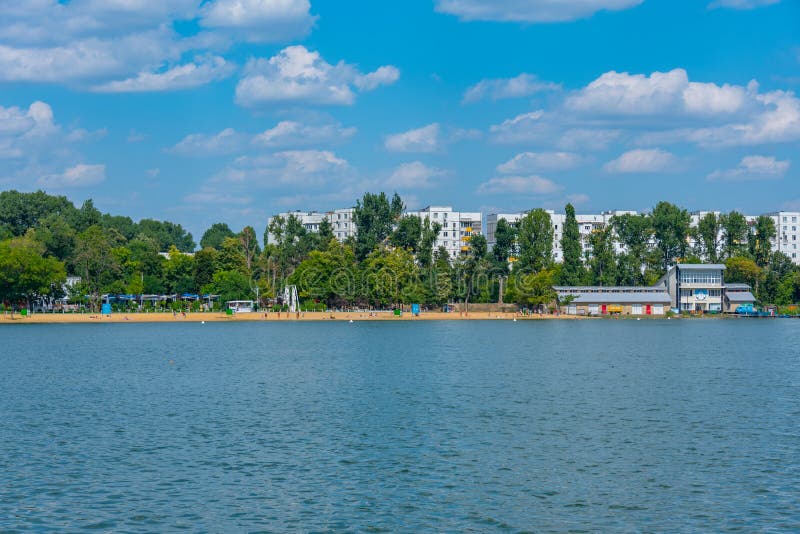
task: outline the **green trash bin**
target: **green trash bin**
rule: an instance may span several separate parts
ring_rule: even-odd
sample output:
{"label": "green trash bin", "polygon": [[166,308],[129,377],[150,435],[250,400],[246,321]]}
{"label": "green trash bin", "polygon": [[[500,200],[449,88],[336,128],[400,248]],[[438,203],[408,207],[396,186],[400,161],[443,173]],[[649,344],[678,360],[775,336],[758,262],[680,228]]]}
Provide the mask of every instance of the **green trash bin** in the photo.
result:
{"label": "green trash bin", "polygon": [[226,308],[226,315],[230,316],[233,315],[233,309],[232,311],[229,307],[227,310]]}
{"label": "green trash bin", "polygon": [[27,309],[24,309],[20,310],[20,315],[22,316],[26,316],[28,315],[28,311]]}
{"label": "green trash bin", "polygon": [[402,310],[398,309],[395,309],[394,311],[394,315],[397,317],[401,317],[402,315]]}

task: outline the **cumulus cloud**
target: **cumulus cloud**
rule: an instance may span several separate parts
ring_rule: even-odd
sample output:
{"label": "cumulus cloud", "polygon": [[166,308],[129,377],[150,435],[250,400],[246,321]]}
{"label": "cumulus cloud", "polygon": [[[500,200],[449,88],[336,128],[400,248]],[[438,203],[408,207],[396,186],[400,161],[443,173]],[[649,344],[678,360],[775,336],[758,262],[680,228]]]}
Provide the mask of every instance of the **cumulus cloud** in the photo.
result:
{"label": "cumulus cloud", "polygon": [[609,162],[604,165],[604,170],[609,173],[619,174],[630,173],[655,173],[666,172],[674,169],[677,160],[673,154],[659,149],[637,149],[626,152],[616,159]]}
{"label": "cumulus cloud", "polygon": [[517,155],[510,160],[498,166],[497,171],[503,174],[523,174],[546,170],[567,170],[577,167],[581,162],[581,157],[577,154],[566,152],[524,152]]}
{"label": "cumulus cloud", "polygon": [[[314,21],[308,0],[215,0],[204,2],[197,0],[75,0],[68,2],[53,0],[6,0],[0,3],[0,80],[57,83],[81,89],[98,88],[129,91],[162,90],[191,87],[218,79],[226,69],[219,59],[186,63],[185,56],[211,56],[239,41],[258,41],[281,42],[308,34]],[[196,22],[202,27],[199,32],[180,32],[175,29],[178,24]]]}
{"label": "cumulus cloud", "polygon": [[274,127],[257,134],[253,134],[238,132],[231,128],[227,128],[215,134],[194,133],[186,136],[175,145],[166,150],[170,153],[193,157],[207,157],[238,153],[255,150],[338,144],[352,137],[356,133],[356,128],[346,128],[337,123],[307,124],[295,121],[281,121]]}
{"label": "cumulus cloud", "polygon": [[753,82],[746,87],[725,84],[721,86],[711,83],[690,82],[687,73],[684,69],[675,69],[666,73],[656,72],[648,75],[611,71],[605,73],[584,88],[567,97],[565,104],[568,109],[579,112],[602,115],[660,115],[677,113],[691,115],[735,114],[743,109],[759,86]]}
{"label": "cumulus cloud", "polygon": [[393,152],[403,152],[428,153],[435,152],[441,147],[440,126],[437,122],[420,128],[400,133],[387,136],[385,143],[386,149]]}
{"label": "cumulus cloud", "polygon": [[288,185],[298,187],[312,187],[325,185],[337,179],[336,177],[350,168],[347,161],[338,157],[332,151],[310,150],[289,150],[261,156],[244,156],[237,158],[233,164],[215,176],[214,183],[239,184],[249,187],[275,187]]}
{"label": "cumulus cloud", "polygon": [[713,8],[718,8],[722,7],[743,10],[754,9],[760,7],[776,4],[782,0],[716,0],[709,5]]}
{"label": "cumulus cloud", "polygon": [[533,75],[524,73],[513,78],[501,79],[485,79],[467,89],[463,96],[462,103],[469,103],[476,102],[487,98],[491,100],[495,100],[526,97],[542,91],[552,91],[561,88],[558,84],[540,81]]}
{"label": "cumulus cloud", "polygon": [[339,123],[321,124],[305,124],[295,121],[281,121],[274,127],[254,136],[253,143],[258,146],[271,147],[302,146],[339,143],[352,137],[358,131],[353,127],[344,127]]}
{"label": "cumulus cloud", "polygon": [[248,142],[248,136],[237,132],[231,128],[227,128],[214,135],[194,134],[188,135],[167,151],[169,152],[186,156],[204,157],[215,156],[237,152]]}
{"label": "cumulus cloud", "polygon": [[721,170],[716,170],[707,176],[708,181],[752,181],[779,178],[785,175],[790,166],[790,160],[778,160],[774,157],[751,155],[743,158],[737,167],[731,169]]}
{"label": "cumulus cloud", "polygon": [[545,139],[550,138],[553,131],[553,125],[549,123],[545,120],[545,112],[541,110],[521,114],[506,120],[499,124],[490,126],[490,135],[493,142],[507,144],[539,142]]}
{"label": "cumulus cloud", "polygon": [[532,175],[528,176],[510,176],[494,177],[478,186],[478,193],[483,194],[510,194],[533,195],[546,195],[555,193],[561,190],[560,186],[550,180],[537,175]]}
{"label": "cumulus cloud", "polygon": [[333,65],[326,62],[319,53],[298,45],[285,48],[270,59],[251,59],[244,68],[244,76],[239,82],[236,89],[236,100],[241,105],[250,107],[270,103],[301,103],[327,105],[351,105],[356,97],[356,91],[368,91],[383,85],[394,83],[399,76],[397,69],[390,66],[384,66],[371,73],[361,74],[356,67],[343,62]]}
{"label": "cumulus cloud", "polygon": [[76,187],[83,187],[100,183],[104,181],[106,177],[105,172],[105,165],[99,164],[95,165],[79,164],[67,169],[62,173],[43,176],[38,180],[38,184],[44,187],[54,188],[58,189]]}
{"label": "cumulus cloud", "polygon": [[193,88],[227,77],[233,72],[234,67],[220,56],[213,56],[204,58],[199,58],[192,62],[171,68],[161,72],[141,72],[137,76],[123,80],[110,82],[95,86],[93,90],[99,92],[117,93],[128,92],[140,92],[178,90]]}
{"label": "cumulus cloud", "polygon": [[486,21],[506,21],[511,22],[534,23],[568,21],[588,17],[601,10],[622,10],[639,5],[644,0],[485,0],[436,0],[436,8],[438,12],[454,15],[465,21],[481,20]]}
{"label": "cumulus cloud", "polygon": [[395,169],[387,180],[386,185],[400,190],[404,190],[434,187],[436,184],[433,179],[446,175],[446,171],[434,167],[430,167],[419,161],[415,161],[408,163],[404,163]]}
{"label": "cumulus cloud", "polygon": [[310,0],[217,0],[204,5],[201,11],[202,17],[200,22],[204,27],[231,30],[243,35],[247,40],[257,42],[271,42],[282,41],[307,35],[313,27],[316,18],[310,14]]}

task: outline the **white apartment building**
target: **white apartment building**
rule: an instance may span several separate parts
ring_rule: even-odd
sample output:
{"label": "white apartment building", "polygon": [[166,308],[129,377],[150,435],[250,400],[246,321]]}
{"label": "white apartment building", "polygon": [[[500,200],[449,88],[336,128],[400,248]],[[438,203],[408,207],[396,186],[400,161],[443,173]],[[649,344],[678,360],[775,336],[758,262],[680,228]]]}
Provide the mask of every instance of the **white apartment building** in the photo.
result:
{"label": "white apartment building", "polygon": [[[281,217],[286,220],[290,215],[296,217],[307,231],[314,233],[319,232],[319,226],[323,220],[327,218],[332,228],[333,234],[339,241],[343,241],[350,237],[354,237],[356,233],[356,227],[353,221],[353,212],[354,208],[343,208],[325,212],[310,211],[306,212],[302,211],[285,212],[269,218],[267,223],[268,229],[275,217]],[[268,237],[269,243],[274,243],[275,239],[273,235],[269,233]]]}
{"label": "white apartment building", "polygon": [[[591,214],[575,214],[581,238],[584,254],[591,251],[590,237],[593,232],[605,228],[610,222],[612,217],[616,215],[631,214],[636,215],[637,211],[628,211],[617,210]],[[554,261],[559,262],[563,261],[563,252],[561,248],[561,241],[566,217],[565,213],[557,213],[553,210],[545,210],[550,216],[553,228],[553,255]],[[498,220],[503,219],[512,224],[518,223],[528,212],[509,214],[491,214],[487,216],[487,227],[486,236],[490,249],[496,243],[495,234]],[[616,243],[617,251],[621,252],[625,249],[621,244]]]}
{"label": "white apartment building", "polygon": [[[469,250],[469,241],[472,235],[482,234],[482,214],[478,212],[455,212],[451,206],[429,206],[417,211],[407,211],[405,215],[419,216],[423,220],[427,218],[433,223],[438,223],[442,226],[435,243],[435,248],[444,247],[452,259],[458,257],[461,253]],[[357,227],[353,219],[354,208],[344,208],[325,212],[312,211],[308,212],[298,211],[282,213],[270,218],[268,222],[268,227],[275,217],[279,216],[285,219],[292,215],[299,219],[300,223],[310,232],[318,232],[323,219],[327,218],[330,223],[335,238],[342,241],[357,234]],[[270,234],[268,238],[271,243],[275,241],[274,236]]]}
{"label": "white apartment building", "polygon": [[418,216],[421,220],[429,219],[431,223],[438,223],[442,226],[434,246],[435,248],[444,247],[452,259],[469,250],[469,241],[473,235],[478,235],[482,233],[482,214],[478,212],[455,212],[451,206],[429,206],[418,211],[407,211],[406,215]]}
{"label": "white apartment building", "polygon": [[800,264],[800,236],[800,212],[781,211],[768,214],[775,222],[776,236],[772,243],[772,250],[781,252],[792,259],[793,263]]}

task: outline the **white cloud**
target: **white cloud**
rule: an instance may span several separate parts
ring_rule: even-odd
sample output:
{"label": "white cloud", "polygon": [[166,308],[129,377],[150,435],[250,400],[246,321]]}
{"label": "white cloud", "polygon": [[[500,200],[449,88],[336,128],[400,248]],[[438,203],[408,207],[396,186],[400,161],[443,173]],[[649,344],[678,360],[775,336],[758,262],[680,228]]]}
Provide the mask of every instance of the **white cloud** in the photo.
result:
{"label": "white cloud", "polygon": [[205,27],[232,30],[244,36],[246,40],[257,42],[271,42],[282,41],[307,35],[313,27],[316,18],[310,14],[310,0],[217,0],[203,5],[201,23]]}
{"label": "white cloud", "polygon": [[382,66],[375,71],[364,75],[360,75],[355,78],[354,82],[357,88],[363,91],[371,91],[381,86],[394,84],[400,78],[400,70],[393,66]]}
{"label": "white cloud", "polygon": [[137,76],[123,80],[109,82],[94,87],[93,91],[113,93],[134,92],[167,91],[194,88],[229,76],[235,68],[218,55],[212,57],[196,58],[194,62],[191,62],[168,69],[162,72],[141,72]]}
{"label": "white cloud", "polygon": [[353,136],[356,132],[356,128],[344,128],[339,123],[317,124],[305,124],[294,121],[281,121],[274,127],[258,134],[251,134],[238,132],[231,128],[227,128],[214,135],[198,133],[188,135],[166,151],[179,155],[195,157],[206,157],[245,152],[253,149],[298,147],[312,145],[334,144],[343,142]]}
{"label": "white cloud", "polygon": [[616,159],[605,164],[603,169],[607,172],[616,174],[625,173],[656,173],[674,170],[677,160],[673,154],[659,149],[637,149],[626,152]]}
{"label": "white cloud", "polygon": [[244,70],[244,76],[239,82],[236,89],[236,101],[243,106],[254,106],[271,103],[300,103],[330,105],[350,105],[355,101],[355,90],[365,91],[396,81],[398,71],[393,67],[382,67],[372,73],[362,74],[354,67],[343,62],[333,65],[326,62],[318,52],[312,52],[302,46],[291,46],[284,49],[270,59],[253,59],[248,62]]}
{"label": "white cloud", "polygon": [[356,128],[352,127],[346,128],[334,123],[324,124],[313,124],[309,125],[294,121],[281,121],[274,127],[254,136],[253,143],[258,146],[273,147],[302,146],[338,143],[350,138],[357,132]]}
{"label": "white cloud", "polygon": [[576,150],[599,151],[607,149],[611,144],[619,138],[622,132],[618,129],[600,129],[576,128],[566,130],[561,136],[555,145],[559,148],[566,150]]}
{"label": "white cloud", "polygon": [[523,73],[513,78],[501,79],[485,79],[467,89],[464,94],[462,101],[464,103],[469,103],[476,102],[485,98],[495,100],[526,97],[539,92],[556,90],[561,87],[557,84],[539,81],[534,75]]}
{"label": "white cloud", "polygon": [[233,153],[238,151],[248,143],[248,137],[244,134],[240,134],[231,128],[227,128],[215,135],[193,134],[188,135],[175,145],[168,150],[169,152],[186,156],[203,157],[215,156]]}
{"label": "white cloud", "polygon": [[792,92],[775,91],[758,95],[754,98],[762,108],[748,117],[746,121],[731,123],[715,127],[698,128],[687,132],[686,138],[698,144],[710,146],[751,145],[770,143],[780,143],[800,140],[800,100]]}
{"label": "white cloud", "polygon": [[590,198],[587,194],[575,194],[567,195],[567,200],[574,205],[580,205],[588,203]]}
{"label": "white cloud", "polygon": [[79,164],[67,169],[62,173],[43,176],[38,180],[39,185],[57,189],[75,187],[81,187],[98,184],[105,180],[105,165],[100,164],[94,165]]}
{"label": "white cloud", "polygon": [[421,128],[410,130],[406,132],[390,135],[385,139],[385,146],[387,150],[394,152],[406,152],[427,153],[436,152],[440,147],[441,142],[440,135],[440,125],[436,122]]}
{"label": "white cloud", "polygon": [[717,170],[708,175],[707,179],[711,181],[749,181],[775,178],[779,178],[785,175],[790,166],[790,160],[778,160],[774,157],[769,157],[754,155],[744,157],[736,168],[724,170]]}
{"label": "white cloud", "polygon": [[461,20],[470,21],[474,20],[493,21],[527,22],[531,23],[567,21],[588,17],[601,10],[620,10],[629,8],[639,5],[644,0],[436,0],[436,11],[458,16]]}
{"label": "white cloud", "polygon": [[94,131],[89,131],[83,128],[77,128],[69,133],[65,138],[66,141],[75,143],[101,139],[105,137],[108,133],[106,128],[99,129]]}
{"label": "white cloud", "polygon": [[577,167],[581,162],[581,157],[577,154],[566,152],[525,152],[517,155],[513,158],[497,167],[497,171],[503,174],[523,174],[547,170],[567,170]]}
{"label": "white cloud", "polygon": [[716,0],[709,5],[713,8],[722,7],[743,10],[752,9],[779,3],[782,0]]}
{"label": "white cloud", "polygon": [[408,163],[403,163],[393,171],[386,183],[390,187],[403,190],[434,187],[436,185],[432,179],[447,175],[446,171],[434,167],[430,167],[419,161],[415,161]]}
{"label": "white cloud", "polygon": [[545,121],[545,114],[543,110],[538,110],[531,112],[519,115],[511,119],[506,120],[498,125],[491,125],[490,130],[491,138],[493,142],[506,144],[537,142],[550,138],[552,131],[552,125]]}
{"label": "white cloud", "polygon": [[0,42],[0,81],[15,81],[61,83],[72,83],[111,78],[155,68],[167,61],[178,59],[184,48],[178,44],[174,33],[169,30],[160,29],[143,33],[126,35],[112,39],[104,38],[88,38],[45,47],[24,47],[10,46]]}
{"label": "white cloud", "polygon": [[488,181],[481,184],[478,188],[478,193],[483,194],[511,194],[534,195],[545,195],[555,193],[561,190],[561,187],[550,180],[536,175],[529,176],[511,176],[493,177]]}
{"label": "white cloud", "polygon": [[219,183],[234,184],[238,183],[250,187],[275,187],[281,185],[288,185],[296,187],[313,187],[322,186],[337,180],[337,176],[350,169],[347,161],[337,157],[333,152],[316,150],[291,150],[260,156],[241,156],[229,167],[215,177],[214,181]]}
{"label": "white cloud", "polygon": [[633,116],[679,114],[699,116],[722,114],[733,114],[742,110],[748,102],[748,97],[758,90],[757,84],[752,83],[746,87],[725,84],[721,86],[711,83],[690,82],[687,73],[684,69],[675,69],[666,73],[655,72],[648,76],[641,74],[618,73],[614,71],[606,72],[587,86],[566,98],[565,107],[573,111],[598,115],[626,115]]}

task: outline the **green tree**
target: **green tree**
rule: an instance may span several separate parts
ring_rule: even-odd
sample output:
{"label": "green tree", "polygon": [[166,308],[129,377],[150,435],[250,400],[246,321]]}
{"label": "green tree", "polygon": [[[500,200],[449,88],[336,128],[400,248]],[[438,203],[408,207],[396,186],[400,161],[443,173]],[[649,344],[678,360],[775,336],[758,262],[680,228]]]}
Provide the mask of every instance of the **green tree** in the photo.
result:
{"label": "green tree", "polygon": [[745,251],[749,232],[746,218],[739,212],[733,211],[720,217],[720,224],[722,228],[723,235],[722,242],[722,258],[730,258],[739,255]]}
{"label": "green tree", "polygon": [[0,192],[0,226],[4,227],[13,236],[20,236],[25,234],[29,229],[37,226],[41,220],[49,216],[60,216],[68,221],[72,220],[77,211],[74,205],[65,196],[51,196],[42,191],[38,191],[30,193],[23,193],[12,190]]}
{"label": "green tree", "polygon": [[750,253],[755,260],[756,264],[762,267],[767,267],[772,252],[771,247],[771,240],[775,238],[777,234],[774,221],[771,217],[762,215],[756,219],[753,230],[749,235],[748,243]]}
{"label": "green tree", "polygon": [[220,247],[217,258],[218,262],[217,270],[224,271],[232,271],[239,272],[245,275],[249,278],[249,271],[246,258],[243,251],[241,244],[238,238],[234,237],[224,239]]}
{"label": "green tree", "polygon": [[657,204],[652,213],[651,218],[656,249],[658,253],[658,265],[662,272],[666,272],[669,267],[687,255],[691,216],[687,211],[667,202],[662,201]]}
{"label": "green tree", "polygon": [[317,232],[319,243],[319,250],[326,250],[330,241],[334,238],[334,234],[332,224],[327,216],[322,219],[319,225],[318,232]]}
{"label": "green tree", "polygon": [[311,299],[325,302],[328,306],[351,305],[358,296],[358,270],[352,248],[331,239],[327,250],[310,252],[308,258],[301,262],[289,278],[289,283],[297,286],[300,298]]}
{"label": "green tree", "polygon": [[567,204],[565,208],[566,215],[561,242],[561,246],[563,253],[563,260],[560,274],[561,278],[560,283],[567,286],[576,286],[581,284],[585,276],[585,272],[582,260],[582,250],[581,238],[573,204]]}
{"label": "green tree", "polygon": [[447,249],[443,247],[439,247],[434,254],[431,276],[429,280],[429,286],[431,290],[431,298],[433,302],[440,305],[449,302],[453,295],[453,290],[452,269],[449,256]]}
{"label": "green tree", "polygon": [[247,226],[237,235],[242,255],[244,258],[248,275],[252,276],[253,270],[253,264],[255,259],[260,253],[260,249],[257,237],[254,228]]}
{"label": "green tree", "polygon": [[210,247],[206,247],[196,253],[194,257],[193,271],[194,287],[201,288],[213,281],[213,276],[216,271],[216,267],[218,263],[219,252],[214,248]]}
{"label": "green tree", "polygon": [[195,244],[191,233],[187,232],[181,225],[166,221],[161,221],[149,219],[143,219],[138,223],[140,235],[144,235],[153,238],[158,244],[161,252],[168,251],[170,247],[174,245],[180,252],[192,252],[195,248]]}
{"label": "green tree", "polygon": [[504,219],[497,220],[495,231],[495,243],[492,249],[492,256],[494,260],[495,267],[507,275],[509,269],[509,260],[515,253],[517,234],[516,227]]}
{"label": "green tree", "polygon": [[167,291],[172,294],[194,293],[196,289],[194,282],[194,262],[192,257],[180,252],[175,246],[171,246],[168,252],[169,258],[164,264],[164,280]]}
{"label": "green tree", "polygon": [[0,302],[7,301],[13,304],[20,300],[24,300],[28,303],[36,297],[49,295],[58,296],[65,281],[66,275],[64,263],[52,257],[44,257],[45,249],[42,244],[27,237],[21,237],[0,242]]}
{"label": "green tree", "polygon": [[725,281],[729,283],[744,283],[748,284],[758,292],[758,287],[763,275],[763,271],[752,259],[741,256],[737,256],[727,259],[725,263],[726,268],[725,275]]}
{"label": "green tree", "polygon": [[69,258],[73,251],[75,242],[76,232],[67,222],[64,218],[57,214],[52,214],[40,219],[36,228],[35,239],[40,242],[45,246],[46,254],[57,258],[63,261]]}
{"label": "green tree", "polygon": [[105,286],[120,278],[121,267],[111,249],[118,245],[99,225],[93,225],[77,235],[74,253],[72,262],[74,271],[80,276],[91,299],[92,306],[95,307],[99,301],[99,294]]}
{"label": "green tree", "polygon": [[416,253],[420,247],[420,243],[422,236],[423,226],[420,217],[416,216],[405,216],[400,219],[395,229],[390,238],[392,244],[397,247],[404,248]]}
{"label": "green tree", "polygon": [[553,243],[554,233],[550,215],[545,210],[537,208],[526,214],[519,223],[518,237],[520,257],[518,264],[518,268],[524,271],[537,272],[549,268],[552,264]]}
{"label": "green tree", "polygon": [[419,278],[417,265],[411,252],[405,249],[380,247],[370,254],[363,263],[366,285],[369,301],[374,304],[384,306],[404,303],[403,295],[409,286],[416,284]]}
{"label": "green tree", "polygon": [[220,248],[224,239],[236,236],[226,223],[215,223],[205,231],[200,241],[200,247],[203,249],[209,248],[218,249]]}
{"label": "green tree", "polygon": [[432,223],[427,216],[421,224],[421,231],[417,255],[417,259],[421,268],[426,270],[431,268],[434,258],[434,248],[437,237],[442,229],[442,225],[437,222]]}
{"label": "green tree", "polygon": [[100,211],[95,208],[92,199],[87,199],[82,205],[80,209],[75,212],[70,224],[79,232],[83,232],[90,227],[95,225],[100,226],[102,217]]}
{"label": "green tree", "polygon": [[403,212],[403,203],[396,193],[391,201],[384,192],[377,194],[365,193],[362,199],[357,201],[353,214],[353,219],[357,228],[355,247],[356,256],[361,262],[375,250],[378,245],[384,243],[392,233],[392,229],[395,222]]}
{"label": "green tree", "polygon": [[112,228],[118,232],[127,240],[133,239],[138,234],[138,226],[130,217],[124,216],[115,216],[108,214],[103,214],[99,221],[100,226],[104,228]]}
{"label": "green tree", "polygon": [[720,245],[722,230],[722,218],[717,216],[714,212],[709,212],[699,220],[696,232],[697,252],[699,256],[711,263],[716,263],[719,261]]}
{"label": "green tree", "polygon": [[590,237],[590,242],[592,253],[589,262],[589,266],[592,276],[593,284],[600,286],[612,286],[616,284],[619,276],[618,265],[614,247],[614,235],[612,225],[608,227],[594,231]]}
{"label": "green tree", "polygon": [[238,300],[249,300],[254,297],[251,289],[250,282],[247,276],[237,271],[218,271],[213,276],[213,281],[202,288],[203,294],[218,295],[220,303],[225,303]]}

